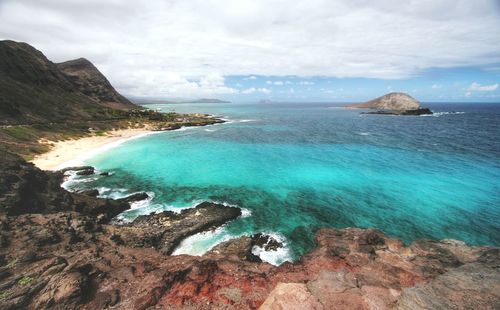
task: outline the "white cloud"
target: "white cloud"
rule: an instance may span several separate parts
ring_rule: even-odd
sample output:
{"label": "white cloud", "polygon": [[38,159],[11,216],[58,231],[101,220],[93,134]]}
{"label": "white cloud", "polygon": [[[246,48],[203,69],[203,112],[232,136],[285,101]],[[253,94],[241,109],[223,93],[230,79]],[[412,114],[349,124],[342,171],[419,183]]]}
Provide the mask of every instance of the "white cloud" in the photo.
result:
{"label": "white cloud", "polygon": [[499,85],[498,83],[490,85],[482,85],[476,82],[474,82],[469,86],[468,90],[469,92],[476,91],[493,91],[497,90]]}
{"label": "white cloud", "polygon": [[[174,72],[160,72],[158,73],[149,75],[143,74],[130,77],[128,88],[130,92],[137,96],[151,96],[151,89],[156,89],[156,94],[171,97],[198,97],[222,95],[239,93],[237,89],[231,88],[225,85],[224,77],[216,73],[208,74],[201,77],[195,80],[191,80]],[[137,80],[137,76],[143,76],[147,78],[142,80]]]}
{"label": "white cloud", "polygon": [[268,81],[270,80],[266,81],[266,84],[270,85],[274,85],[281,86],[285,84],[283,81]]}
{"label": "white cloud", "polygon": [[442,85],[438,84],[434,84],[430,87],[433,89],[441,89],[442,87]]}
{"label": "white cloud", "polygon": [[[389,0],[316,0],[291,2],[282,0],[243,0],[235,1],[213,0],[152,0],[139,3],[123,0],[106,1],[46,0],[0,0],[0,38],[26,41],[41,50],[51,59],[57,62],[80,57],[87,57],[102,71],[119,90],[127,94],[136,94],[137,90],[150,95],[163,94],[167,91],[232,92],[230,88],[220,84],[205,84],[204,78],[216,72],[218,76],[239,75],[251,75],[250,80],[261,76],[316,76],[359,77],[397,79],[411,77],[428,68],[446,68],[460,66],[484,66],[500,63],[500,41],[496,29],[500,29],[500,11],[497,0],[447,0],[400,2]],[[182,78],[171,82],[168,73]]]}
{"label": "white cloud", "polygon": [[267,88],[256,88],[252,87],[241,91],[242,94],[250,94],[258,92],[266,94],[268,94],[272,92],[272,90]]}
{"label": "white cloud", "polygon": [[315,83],[311,81],[302,81],[298,83],[301,85],[314,85]]}

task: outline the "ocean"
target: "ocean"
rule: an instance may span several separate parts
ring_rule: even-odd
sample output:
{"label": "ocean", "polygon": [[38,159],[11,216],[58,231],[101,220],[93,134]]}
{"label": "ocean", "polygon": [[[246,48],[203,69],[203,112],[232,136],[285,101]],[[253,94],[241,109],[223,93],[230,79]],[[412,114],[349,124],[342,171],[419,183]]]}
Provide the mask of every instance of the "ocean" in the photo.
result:
{"label": "ocean", "polygon": [[468,103],[428,103],[423,105],[438,113],[433,116],[403,116],[361,115],[359,110],[343,109],[336,104],[320,103],[205,104],[158,104],[145,107],[165,111],[210,113],[228,119],[226,124],[189,128],[149,135],[129,141],[86,160],[87,164],[112,173],[109,177],[89,176],[73,177],[63,185],[70,189],[98,188],[102,197],[118,198],[139,191],[149,192],[154,198],[133,204],[132,209],[118,216],[126,222],[142,214],[164,210],[181,210],[206,200],[244,208],[244,216],[216,230],[195,235],[183,241],[174,253],[200,255],[219,242],[241,235],[264,232],[283,242],[285,247],[276,252],[259,252],[262,259],[275,264],[295,260],[314,247],[314,231],[322,227],[344,228],[349,227],[376,228],[407,243],[417,239],[458,239],[473,245],[500,245],[500,104]]}

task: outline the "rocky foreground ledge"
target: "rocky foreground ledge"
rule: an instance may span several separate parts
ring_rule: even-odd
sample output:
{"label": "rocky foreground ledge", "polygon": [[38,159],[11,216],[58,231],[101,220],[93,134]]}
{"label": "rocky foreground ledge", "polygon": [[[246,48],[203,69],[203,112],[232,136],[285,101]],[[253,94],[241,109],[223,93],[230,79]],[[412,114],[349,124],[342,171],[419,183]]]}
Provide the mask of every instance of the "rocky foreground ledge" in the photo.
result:
{"label": "rocky foreground ledge", "polygon": [[500,305],[500,249],[488,247],[471,247],[459,241],[417,241],[408,246],[377,231],[352,228],[319,230],[316,235],[317,247],[296,263],[286,263],[278,267],[262,262],[252,254],[252,247],[258,245],[273,248],[281,245],[258,235],[231,240],[217,246],[202,257],[168,255],[183,237],[219,226],[241,215],[241,209],[206,203],[178,214],[167,212],[139,217],[130,224],[112,225],[111,218],[129,208],[127,200],[117,201],[101,199],[82,194],[67,192],[59,187],[61,173],[47,173],[6,152],[0,166],[0,309],[219,309],[388,309],[498,309]]}

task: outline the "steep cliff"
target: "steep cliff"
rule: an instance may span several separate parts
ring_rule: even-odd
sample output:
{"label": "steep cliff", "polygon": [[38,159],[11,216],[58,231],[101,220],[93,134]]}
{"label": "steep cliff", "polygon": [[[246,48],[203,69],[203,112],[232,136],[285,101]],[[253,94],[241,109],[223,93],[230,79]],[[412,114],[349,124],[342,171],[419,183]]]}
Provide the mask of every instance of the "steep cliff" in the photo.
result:
{"label": "steep cliff", "polygon": [[77,58],[79,59],[72,60],[57,64],[57,67],[62,71],[79,91],[97,102],[110,108],[125,109],[135,108],[136,106],[123,96],[117,92],[106,78],[91,62],[84,58]]}
{"label": "steep cliff", "polygon": [[0,42],[0,125],[48,123],[55,123],[70,120],[84,120],[107,119],[115,117],[119,112],[113,108],[127,109],[136,107],[122,96],[117,93],[111,85],[94,66],[87,61],[84,66],[76,66],[83,63],[79,60],[57,65],[50,61],[38,50],[26,43],[5,40]]}

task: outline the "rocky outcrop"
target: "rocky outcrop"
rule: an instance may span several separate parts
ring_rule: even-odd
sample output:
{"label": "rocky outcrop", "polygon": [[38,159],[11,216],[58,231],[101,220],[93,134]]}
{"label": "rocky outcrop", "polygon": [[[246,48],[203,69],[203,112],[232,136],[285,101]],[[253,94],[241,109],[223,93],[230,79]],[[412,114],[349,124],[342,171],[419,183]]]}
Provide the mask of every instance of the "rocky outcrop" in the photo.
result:
{"label": "rocky outcrop", "polygon": [[145,200],[150,198],[150,196],[145,192],[137,192],[139,193],[134,193],[126,197],[117,199],[117,201],[129,203]]}
{"label": "rocky outcrop", "polygon": [[140,216],[135,219],[132,223],[114,228],[110,228],[110,230],[120,242],[128,246],[135,247],[152,247],[165,254],[171,254],[177,245],[185,238],[200,232],[216,228],[241,215],[241,209],[215,204],[208,202],[204,202],[191,209],[185,209],[178,213],[170,211],[165,211],[160,213]]}
{"label": "rocky outcrop", "polygon": [[426,108],[418,108],[420,109],[408,110],[382,110],[371,112],[363,112],[360,114],[369,114],[388,115],[411,115],[415,116],[424,115],[432,115],[433,113],[430,109]]}
{"label": "rocky outcrop", "polygon": [[213,248],[206,254],[207,256],[214,255],[220,255],[228,257],[236,257],[241,260],[252,262],[262,262],[259,256],[255,255],[253,252],[254,247],[258,247],[267,251],[275,251],[279,248],[282,248],[284,245],[270,236],[260,233],[258,233],[251,236],[243,236],[220,243]]}
{"label": "rocky outcrop", "polygon": [[72,193],[51,185],[62,174],[48,174],[10,154],[1,154],[0,186],[0,309],[164,309],[303,309],[307,306],[311,309],[493,309],[499,308],[500,249],[489,247],[471,247],[460,241],[448,240],[437,241],[421,240],[406,246],[401,242],[373,229],[322,229],[316,232],[316,247],[295,263],[285,263],[279,267],[249,259],[248,254],[255,244],[270,250],[280,245],[263,234],[229,241],[216,247],[204,256],[167,256],[181,239],[193,233],[219,225],[240,215],[241,209],[206,203],[178,214],[167,212],[142,216],[129,224],[115,225],[110,223],[111,217],[123,211],[123,203]]}
{"label": "rocky outcrop", "polygon": [[347,105],[347,107],[354,108],[376,109],[381,110],[415,110],[420,108],[420,103],[412,97],[407,94],[398,92],[393,92],[377,98],[360,104]]}
{"label": "rocky outcrop", "polygon": [[296,303],[282,286],[292,284],[290,288],[300,292],[301,299],[310,304],[313,309],[387,309],[395,307],[399,309],[493,309],[499,306],[500,295],[498,288],[500,284],[500,254],[497,248],[482,248],[470,247],[462,242],[450,240],[436,241],[418,241],[407,247],[399,240],[389,238],[379,231],[350,228],[345,230],[323,229],[317,233],[317,248],[303,258],[300,265],[307,268],[315,276],[299,277],[284,282],[280,276],[280,283],[267,298],[261,309],[276,309],[283,305],[290,309],[299,308],[301,303]]}

